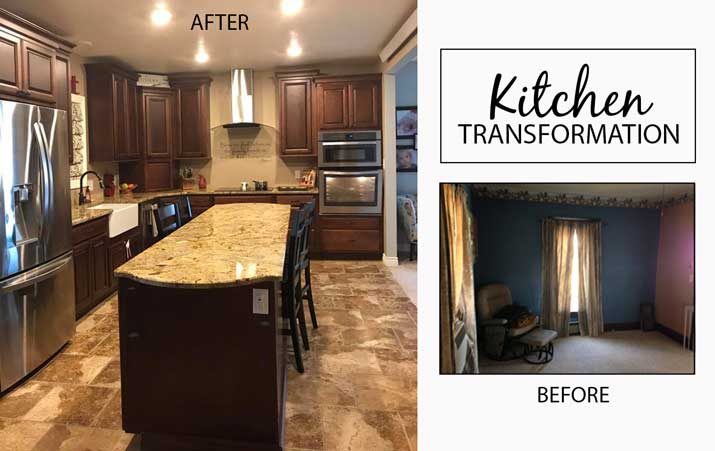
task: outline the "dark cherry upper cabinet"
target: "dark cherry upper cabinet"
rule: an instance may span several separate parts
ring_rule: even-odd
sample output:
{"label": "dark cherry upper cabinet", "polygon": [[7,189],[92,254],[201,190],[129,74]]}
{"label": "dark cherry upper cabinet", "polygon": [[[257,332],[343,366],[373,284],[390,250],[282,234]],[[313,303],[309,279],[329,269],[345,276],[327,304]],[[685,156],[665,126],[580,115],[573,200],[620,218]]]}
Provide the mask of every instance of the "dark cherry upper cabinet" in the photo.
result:
{"label": "dark cherry upper cabinet", "polygon": [[205,159],[210,158],[210,77],[204,75],[188,74],[177,74],[168,76],[170,84],[176,91],[178,141],[175,147],[175,159]]}
{"label": "dark cherry upper cabinet", "polygon": [[136,74],[112,65],[102,64],[86,64],[88,137],[90,153],[89,158],[91,162],[112,161],[123,161],[138,160],[141,156],[138,137],[138,119]]}
{"label": "dark cherry upper cabinet", "polygon": [[379,79],[351,82],[349,86],[349,109],[350,128],[379,129],[381,126],[381,83]]}
{"label": "dark cherry upper cabinet", "polygon": [[328,130],[341,129],[346,130],[377,129],[381,128],[381,75],[362,75],[343,77],[320,77],[315,83],[314,105],[316,110],[316,130]]}
{"label": "dark cherry upper cabinet", "polygon": [[281,143],[281,155],[316,155],[316,150],[313,145],[312,112],[312,87],[313,83],[311,78],[297,78],[293,79],[278,79],[280,119],[279,117],[279,128]]}
{"label": "dark cherry upper cabinet", "polygon": [[146,159],[167,159],[171,158],[174,146],[176,117],[175,102],[175,93],[172,89],[150,88],[143,88],[141,96],[141,108],[142,120],[141,125],[142,145]]}
{"label": "dark cherry upper cabinet", "polygon": [[4,99],[64,109],[68,107],[68,77],[58,77],[58,72],[68,70],[70,52],[74,45],[58,36],[7,11],[0,9],[0,99]]}
{"label": "dark cherry upper cabinet", "polygon": [[349,87],[347,82],[331,82],[321,81],[316,83],[316,95],[315,99],[317,114],[317,126],[319,130],[342,129],[346,129],[350,127],[349,120]]}
{"label": "dark cherry upper cabinet", "polygon": [[22,53],[24,77],[24,89],[28,98],[35,101],[52,105],[56,103],[55,61],[56,53],[53,49],[46,46],[28,41],[22,41]]}
{"label": "dark cherry upper cabinet", "polygon": [[0,93],[12,96],[18,95],[23,87],[22,76],[21,45],[21,41],[19,37],[4,31],[0,26]]}

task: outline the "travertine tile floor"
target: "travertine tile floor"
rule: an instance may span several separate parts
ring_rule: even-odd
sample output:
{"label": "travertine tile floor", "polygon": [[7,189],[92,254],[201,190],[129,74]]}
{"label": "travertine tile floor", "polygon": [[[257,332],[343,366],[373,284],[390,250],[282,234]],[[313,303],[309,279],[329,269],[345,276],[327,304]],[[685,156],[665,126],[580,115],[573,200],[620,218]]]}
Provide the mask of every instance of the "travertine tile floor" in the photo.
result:
{"label": "travertine tile floor", "polygon": [[[286,419],[286,449],[292,451],[308,450],[351,451],[417,451],[417,419],[416,308],[385,266],[378,262],[332,261],[314,261],[312,265],[315,301],[320,328],[310,330],[311,350],[304,354],[306,371],[301,376],[291,364],[288,369],[288,397]],[[0,451],[76,450],[80,451],[141,450],[141,439],[121,431],[121,417],[117,299],[113,296],[79,323],[73,341],[48,365],[29,380],[0,399]]]}

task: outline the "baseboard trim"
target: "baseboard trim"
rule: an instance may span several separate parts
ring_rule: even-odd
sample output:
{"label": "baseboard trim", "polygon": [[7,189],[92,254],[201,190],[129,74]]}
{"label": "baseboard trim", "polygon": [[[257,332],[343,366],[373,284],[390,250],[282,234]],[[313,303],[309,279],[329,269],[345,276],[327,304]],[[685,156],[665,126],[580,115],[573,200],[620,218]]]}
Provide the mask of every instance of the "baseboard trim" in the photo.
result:
{"label": "baseboard trim", "polygon": [[606,323],[604,326],[604,331],[619,331],[632,330],[636,330],[640,329],[640,322],[626,322],[624,323]]}
{"label": "baseboard trim", "polygon": [[399,261],[398,257],[386,256],[388,255],[383,254],[382,259],[383,263],[387,266],[391,266],[394,267],[399,266]]}
{"label": "baseboard trim", "polygon": [[683,335],[664,325],[660,323],[656,323],[656,329],[658,331],[682,345],[683,341]]}

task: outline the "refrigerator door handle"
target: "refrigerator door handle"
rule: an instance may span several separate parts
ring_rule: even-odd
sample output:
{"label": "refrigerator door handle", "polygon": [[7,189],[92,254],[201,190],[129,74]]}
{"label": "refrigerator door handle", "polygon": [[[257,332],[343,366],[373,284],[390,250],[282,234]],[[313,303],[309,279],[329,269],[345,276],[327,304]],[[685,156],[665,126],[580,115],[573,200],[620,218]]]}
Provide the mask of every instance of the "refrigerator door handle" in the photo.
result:
{"label": "refrigerator door handle", "polygon": [[46,233],[50,230],[46,227],[46,219],[52,207],[52,201],[54,194],[52,191],[54,185],[52,172],[48,150],[48,143],[44,129],[40,121],[33,124],[34,131],[40,148],[40,155],[42,178],[42,201],[41,230],[40,234],[43,238],[44,243],[47,239]]}
{"label": "refrigerator door handle", "polygon": [[36,284],[51,277],[61,270],[72,261],[72,252],[58,258],[51,262],[28,271],[22,274],[5,280],[0,283],[0,294],[16,291],[25,287]]}

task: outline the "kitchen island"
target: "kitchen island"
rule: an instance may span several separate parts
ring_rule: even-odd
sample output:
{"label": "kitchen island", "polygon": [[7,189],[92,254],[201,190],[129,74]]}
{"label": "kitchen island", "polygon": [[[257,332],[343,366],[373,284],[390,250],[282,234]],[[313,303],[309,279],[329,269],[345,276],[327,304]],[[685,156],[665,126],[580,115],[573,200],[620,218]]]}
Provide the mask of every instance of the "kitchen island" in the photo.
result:
{"label": "kitchen island", "polygon": [[280,290],[290,217],[290,206],[275,204],[230,204],[215,206],[117,269],[114,274],[119,278],[119,315],[123,430],[142,434],[142,449],[191,450],[221,449],[244,450],[283,450],[285,391],[285,362]]}

